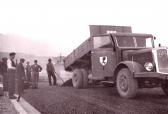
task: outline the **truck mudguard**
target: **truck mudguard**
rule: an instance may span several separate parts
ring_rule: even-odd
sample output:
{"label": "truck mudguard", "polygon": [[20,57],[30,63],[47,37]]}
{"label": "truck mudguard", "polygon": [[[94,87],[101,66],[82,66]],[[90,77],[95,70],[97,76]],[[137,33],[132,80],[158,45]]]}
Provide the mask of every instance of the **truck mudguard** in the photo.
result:
{"label": "truck mudguard", "polygon": [[144,71],[144,67],[140,64],[136,62],[132,61],[123,61],[125,62],[120,62],[115,69],[114,76],[116,77],[119,70],[121,70],[121,69],[126,67],[127,68],[133,73],[136,73]]}

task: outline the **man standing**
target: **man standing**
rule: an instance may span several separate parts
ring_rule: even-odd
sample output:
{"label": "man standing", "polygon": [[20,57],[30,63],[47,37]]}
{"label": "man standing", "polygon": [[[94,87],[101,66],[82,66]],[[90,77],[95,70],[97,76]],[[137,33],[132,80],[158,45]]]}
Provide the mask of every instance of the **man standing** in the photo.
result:
{"label": "man standing", "polygon": [[0,65],[0,70],[3,77],[3,86],[4,96],[7,97],[8,97],[8,82],[7,69],[7,58],[5,57],[2,58],[2,63]]}
{"label": "man standing", "polygon": [[10,99],[16,99],[15,95],[14,97],[15,85],[15,75],[16,65],[14,61],[14,60],[16,53],[13,52],[9,54],[10,57],[7,61],[7,68],[8,82],[9,96]]}
{"label": "man standing", "polygon": [[48,64],[47,62],[46,68],[48,76],[49,85],[52,86],[51,77],[53,78],[53,85],[56,85],[56,80],[58,79],[56,79],[54,66],[51,59],[48,59]]}
{"label": "man standing", "polygon": [[23,93],[24,89],[24,81],[26,77],[25,76],[25,70],[23,64],[25,60],[22,58],[21,60],[20,58],[20,63],[17,65],[16,70],[16,76],[17,82],[18,96],[19,94],[17,101],[19,101],[22,93]]}
{"label": "man standing", "polygon": [[31,69],[30,62],[28,61],[25,68],[26,70],[26,74],[27,82],[30,83],[31,81]]}
{"label": "man standing", "polygon": [[37,89],[38,87],[39,71],[40,73],[42,71],[42,67],[41,66],[37,64],[37,60],[34,60],[34,64],[31,66],[32,76],[32,87],[33,89]]}

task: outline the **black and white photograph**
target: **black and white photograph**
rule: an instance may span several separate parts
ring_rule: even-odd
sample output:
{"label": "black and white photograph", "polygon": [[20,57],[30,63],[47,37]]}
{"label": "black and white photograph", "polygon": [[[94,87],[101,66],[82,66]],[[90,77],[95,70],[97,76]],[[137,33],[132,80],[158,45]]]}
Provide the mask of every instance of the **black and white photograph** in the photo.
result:
{"label": "black and white photograph", "polygon": [[168,33],[168,9],[166,0],[1,0],[0,3],[0,114],[168,114]]}

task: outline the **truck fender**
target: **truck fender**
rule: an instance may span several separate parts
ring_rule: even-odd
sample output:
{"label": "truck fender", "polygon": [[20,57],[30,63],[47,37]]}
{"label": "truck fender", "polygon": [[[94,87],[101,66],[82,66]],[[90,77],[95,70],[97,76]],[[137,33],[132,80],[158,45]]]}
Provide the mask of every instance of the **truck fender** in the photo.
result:
{"label": "truck fender", "polygon": [[125,62],[120,62],[116,67],[114,73],[115,80],[116,79],[117,73],[123,68],[128,68],[131,72],[131,73],[135,74],[134,73],[142,72],[144,69],[144,67],[140,64],[134,61],[123,61]]}

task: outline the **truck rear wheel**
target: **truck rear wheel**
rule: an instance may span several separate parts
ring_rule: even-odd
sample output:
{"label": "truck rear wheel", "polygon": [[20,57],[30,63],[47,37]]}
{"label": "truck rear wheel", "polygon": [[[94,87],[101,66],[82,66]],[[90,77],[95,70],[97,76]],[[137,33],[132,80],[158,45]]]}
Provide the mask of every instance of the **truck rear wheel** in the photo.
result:
{"label": "truck rear wheel", "polygon": [[82,73],[80,69],[75,69],[73,72],[72,81],[73,87],[76,88],[82,88],[83,87],[82,78]]}
{"label": "truck rear wheel", "polygon": [[118,84],[116,84],[119,95],[124,98],[131,98],[135,96],[137,92],[138,88],[137,80],[135,79],[134,78],[129,69],[128,68],[124,68],[120,70],[117,75],[117,78],[116,83]]}
{"label": "truck rear wheel", "polygon": [[162,85],[162,89],[164,93],[168,96],[168,83],[167,85],[168,82],[167,82],[163,84]]}
{"label": "truck rear wheel", "polygon": [[81,69],[83,80],[83,88],[87,88],[88,84],[88,73],[85,69]]}

